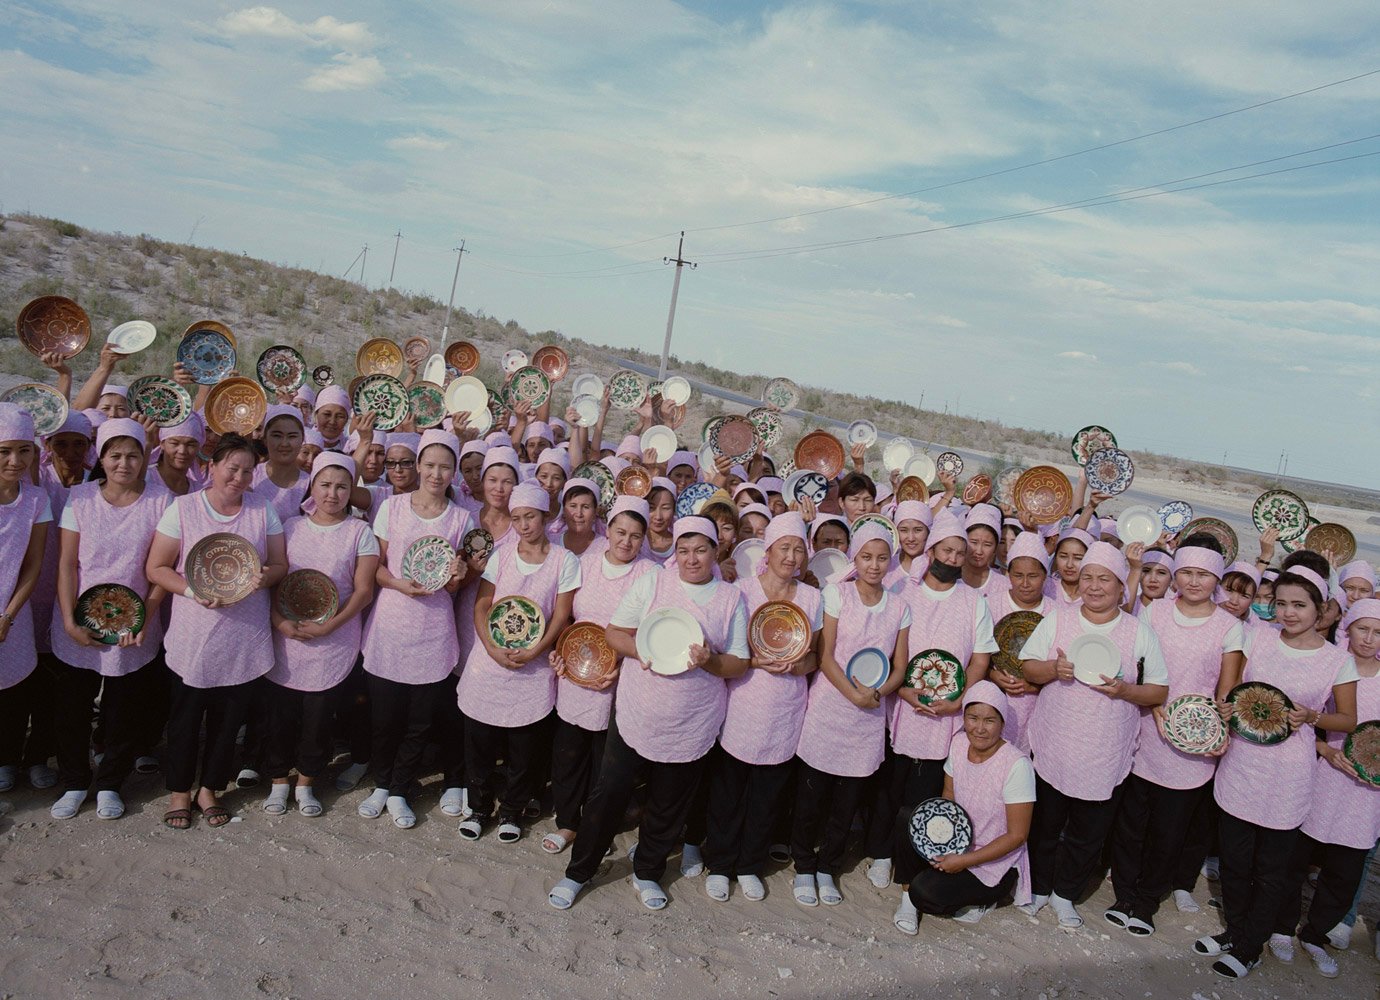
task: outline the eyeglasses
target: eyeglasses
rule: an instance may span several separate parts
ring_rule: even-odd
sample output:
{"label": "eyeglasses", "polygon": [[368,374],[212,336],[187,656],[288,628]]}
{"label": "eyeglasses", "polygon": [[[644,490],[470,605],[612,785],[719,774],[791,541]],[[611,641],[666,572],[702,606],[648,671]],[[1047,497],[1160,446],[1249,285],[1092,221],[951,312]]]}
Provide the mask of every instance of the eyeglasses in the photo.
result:
{"label": "eyeglasses", "polygon": [[384,465],[385,469],[396,470],[410,469],[415,468],[416,464],[415,460],[385,460]]}

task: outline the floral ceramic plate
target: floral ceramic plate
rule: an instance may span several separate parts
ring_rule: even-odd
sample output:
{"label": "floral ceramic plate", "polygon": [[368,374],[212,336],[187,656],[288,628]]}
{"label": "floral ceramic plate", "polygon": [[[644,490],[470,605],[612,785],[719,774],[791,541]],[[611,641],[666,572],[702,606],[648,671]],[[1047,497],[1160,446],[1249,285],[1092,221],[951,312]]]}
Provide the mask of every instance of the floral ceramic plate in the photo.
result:
{"label": "floral ceramic plate", "polygon": [[946,650],[933,648],[924,650],[912,657],[907,666],[905,685],[917,690],[918,697],[922,704],[944,701],[953,701],[962,696],[965,680],[965,669],[958,659]]}
{"label": "floral ceramic plate", "polygon": [[1235,561],[1239,548],[1236,532],[1225,522],[1215,518],[1203,517],[1191,521],[1180,530],[1179,536],[1185,539],[1196,533],[1205,533],[1216,539],[1222,547],[1225,565],[1229,565]]}
{"label": "floral ceramic plate", "polygon": [[1308,530],[1304,546],[1312,551],[1320,553],[1330,552],[1337,564],[1342,565],[1349,562],[1355,557],[1357,546],[1354,534],[1345,526],[1329,522],[1325,522],[1312,527]]}
{"label": "floral ceramic plate", "polygon": [[572,472],[572,478],[587,478],[598,484],[600,490],[599,503],[600,512],[606,514],[611,507],[617,495],[614,473],[601,462],[584,462]]}
{"label": "floral ceramic plate", "polygon": [[1015,484],[1025,470],[1017,465],[1005,469],[993,480],[993,499],[999,506],[1014,508],[1014,492]]}
{"label": "floral ceramic plate", "polygon": [[846,457],[842,443],[832,434],[824,430],[816,430],[802,437],[796,446],[793,456],[797,469],[816,472],[831,480],[838,476],[843,468]]}
{"label": "floral ceramic plate", "polygon": [[704,482],[697,482],[691,484],[680,492],[676,500],[676,517],[688,517],[694,515],[698,504],[708,499],[716,490],[712,484]]}
{"label": "floral ceramic plate", "polygon": [[914,850],[927,861],[946,855],[963,854],[971,847],[973,835],[972,821],[965,810],[954,801],[943,798],[930,798],[919,803],[911,815],[908,826],[909,837]]}
{"label": "floral ceramic plate", "polygon": [[891,665],[889,656],[884,650],[874,647],[869,647],[858,651],[850,659],[846,667],[846,676],[851,680],[866,687],[879,689],[889,676]]}
{"label": "floral ceramic plate", "polygon": [[421,381],[408,388],[408,407],[414,418],[418,431],[439,426],[446,416],[444,391],[438,386],[429,382]]}
{"label": "floral ceramic plate", "polygon": [[1380,720],[1370,720],[1359,724],[1346,738],[1343,745],[1343,754],[1355,767],[1362,779],[1374,785],[1380,786]]}
{"label": "floral ceramic plate", "polygon": [[501,366],[504,372],[509,375],[528,365],[529,361],[528,357],[524,351],[516,349],[512,349],[505,352],[501,360]]}
{"label": "floral ceramic plate", "polygon": [[1165,731],[1167,740],[1171,746],[1183,753],[1198,755],[1214,753],[1226,743],[1229,732],[1212,698],[1196,694],[1187,694],[1176,699],[1165,708]]}
{"label": "floral ceramic plate", "polygon": [[513,373],[508,383],[508,396],[513,407],[520,402],[525,402],[534,410],[550,397],[551,381],[541,369],[535,366],[523,366]]}
{"label": "floral ceramic plate", "polygon": [[234,341],[221,331],[210,326],[193,326],[184,335],[177,347],[176,359],[198,384],[215,385],[228,376],[236,367],[237,357]]}
{"label": "floral ceramic plate", "polygon": [[353,408],[357,414],[367,411],[375,413],[375,428],[384,431],[393,430],[409,416],[409,391],[398,378],[385,374],[372,374],[365,376],[352,393]]}
{"label": "floral ceramic plate", "polygon": [[275,345],[264,351],[260,356],[256,364],[256,373],[259,381],[270,393],[281,391],[294,392],[304,384],[306,376],[306,362],[299,352],[287,345]]}
{"label": "floral ceramic plate", "polygon": [[783,496],[790,502],[798,503],[807,498],[817,505],[827,497],[830,481],[820,473],[806,470],[793,473],[787,485],[783,485]]}
{"label": "floral ceramic plate", "polygon": [[577,621],[568,626],[557,639],[555,651],[565,665],[565,677],[578,686],[595,689],[617,669],[618,656],[606,640],[604,627],[589,621]]}
{"label": "floral ceramic plate", "polygon": [[1023,514],[1023,519],[1032,525],[1046,525],[1056,523],[1070,512],[1073,494],[1072,487],[1066,476],[1058,468],[1040,465],[1025,470],[1018,478],[1012,491],[1016,509]]}
{"label": "floral ceramic plate", "polygon": [[787,411],[796,407],[800,398],[800,389],[792,380],[782,377],[770,379],[764,389],[762,398],[764,402],[781,411]]}
{"label": "floral ceramic plate", "polygon": [[617,494],[643,498],[647,496],[651,489],[652,477],[648,469],[639,464],[630,464],[615,477],[615,490]]}
{"label": "floral ceramic plate", "polygon": [[545,631],[546,623],[545,617],[536,602],[522,595],[511,595],[494,601],[488,617],[489,636],[496,646],[505,649],[529,649],[540,641]]}
{"label": "floral ceramic plate", "polygon": [[1308,532],[1309,510],[1306,503],[1293,492],[1277,489],[1267,491],[1258,497],[1252,508],[1252,520],[1257,529],[1262,532],[1272,527],[1278,531],[1279,539],[1288,542],[1302,537]]}
{"label": "floral ceramic plate", "polygon": [[400,568],[403,578],[413,581],[432,593],[437,592],[449,582],[456,553],[448,540],[441,536],[430,535],[417,538],[406,548]]}
{"label": "floral ceramic plate", "polygon": [[447,364],[455,369],[462,375],[470,375],[480,364],[480,352],[475,345],[467,341],[457,341],[445,349],[444,356]]}
{"label": "floral ceramic plate", "polygon": [[75,613],[76,621],[88,630],[96,641],[108,645],[117,645],[124,634],[137,635],[144,627],[146,620],[146,607],[139,595],[129,587],[118,584],[99,584],[85,590],[77,599]]}
{"label": "floral ceramic plate", "polygon": [[548,345],[540,348],[535,352],[531,360],[532,366],[537,367],[551,382],[560,381],[565,377],[569,369],[569,359],[567,353],[562,349],[553,345]]}
{"label": "floral ceramic plate", "polygon": [[708,419],[702,424],[701,433],[701,443],[706,444],[710,441],[717,427],[727,419],[727,415],[719,415]]}
{"label": "floral ceramic plate", "polygon": [[339,594],[334,582],[327,574],[313,569],[298,569],[287,574],[279,584],[276,593],[276,607],[281,615],[291,621],[300,622],[322,623],[334,616],[339,607]]}
{"label": "floral ceramic plate", "polygon": [[209,427],[218,434],[236,433],[247,436],[257,429],[267,413],[267,398],[263,389],[256,381],[242,377],[225,378],[214,385],[206,396],[204,412]]}
{"label": "floral ceramic plate", "polygon": [[1193,520],[1193,509],[1187,502],[1179,500],[1166,502],[1158,508],[1159,519],[1164,531],[1176,536],[1188,524]]}
{"label": "floral ceramic plate", "polygon": [[1119,495],[1129,489],[1134,477],[1134,465],[1129,455],[1117,448],[1107,448],[1094,452],[1084,469],[1091,491],[1114,495]]}
{"label": "floral ceramic plate", "polygon": [[1117,446],[1116,438],[1107,428],[1096,425],[1089,425],[1079,430],[1074,436],[1071,443],[1071,454],[1074,462],[1084,468],[1096,452]]}
{"label": "floral ceramic plate", "polygon": [[614,373],[608,384],[611,405],[620,410],[632,410],[639,406],[647,396],[647,383],[639,373],[623,369]]}
{"label": "floral ceramic plate", "polygon": [[40,357],[46,353],[55,352],[64,360],[74,357],[85,349],[91,337],[91,323],[85,311],[73,300],[60,296],[43,296],[26,303],[15,321],[18,338],[30,352]]}
{"label": "floral ceramic plate", "polygon": [[742,416],[729,416],[719,424],[712,434],[709,443],[715,454],[728,458],[734,462],[745,462],[757,452],[757,431],[752,421]]}
{"label": "floral ceramic plate", "polygon": [[1019,677],[1023,675],[1020,654],[1029,638],[1043,619],[1042,615],[1033,611],[1019,610],[1008,614],[999,620],[994,627],[994,637],[999,647],[998,651],[992,655],[991,663],[994,669],[1000,670],[1012,676]]}
{"label": "floral ceramic plate", "polygon": [[768,407],[759,407],[751,410],[746,414],[747,418],[754,426],[765,447],[769,448],[773,447],[780,442],[783,432],[783,421],[780,412]]}
{"label": "floral ceramic plate", "polygon": [[937,474],[950,476],[956,481],[962,473],[964,468],[964,461],[956,452],[946,451],[936,457],[935,464]]}
{"label": "floral ceramic plate", "polygon": [[495,547],[495,541],[492,535],[486,528],[476,527],[467,532],[462,540],[462,548],[465,556],[476,560],[489,558]]}
{"label": "floral ceramic plate", "polygon": [[418,367],[425,362],[431,352],[431,346],[428,338],[421,336],[413,336],[404,341],[403,352],[405,360],[410,363],[415,363]]}
{"label": "floral ceramic plate", "polygon": [[794,662],[801,659],[810,649],[811,632],[810,624],[804,612],[794,603],[787,601],[769,601],[759,606],[749,621],[748,640],[752,652],[765,659],[780,663]]}
{"label": "floral ceramic plate", "polygon": [[205,600],[219,599],[223,604],[229,605],[242,600],[257,589],[257,578],[262,570],[262,563],[256,549],[245,539],[232,533],[221,532],[206,535],[195,544],[185,557],[184,574],[194,594]]}
{"label": "floral ceramic plate", "polygon": [[1268,684],[1257,682],[1246,682],[1236,686],[1226,698],[1235,708],[1229,725],[1231,730],[1247,741],[1262,745],[1272,745],[1284,741],[1292,734],[1286,714],[1295,707],[1285,692]]}
{"label": "floral ceramic plate", "polygon": [[334,383],[333,368],[329,365],[319,365],[313,371],[313,380],[318,386],[323,388]]}
{"label": "floral ceramic plate", "polygon": [[0,396],[0,401],[16,404],[29,412],[33,419],[36,433],[40,435],[54,434],[65,422],[69,413],[69,403],[59,390],[39,383],[23,383],[13,387]]}
{"label": "floral ceramic plate", "polygon": [[898,503],[908,501],[927,501],[929,497],[929,488],[919,477],[909,476],[904,478],[897,484],[896,497]]}
{"label": "floral ceramic plate", "polygon": [[357,351],[356,360],[356,372],[362,376],[382,374],[397,378],[401,376],[404,366],[403,352],[393,341],[383,338],[375,338],[365,342]]}
{"label": "floral ceramic plate", "polygon": [[990,476],[980,473],[970,478],[964,487],[961,496],[963,503],[971,507],[989,500],[992,496],[993,484]]}
{"label": "floral ceramic plate", "polygon": [[135,380],[128,388],[127,401],[131,411],[149,418],[161,427],[170,427],[185,421],[193,410],[193,401],[187,390],[173,379],[151,374]]}
{"label": "floral ceramic plate", "polygon": [[865,447],[870,447],[876,443],[878,435],[876,426],[870,420],[860,419],[850,423],[847,429],[846,436],[849,445],[861,444]]}

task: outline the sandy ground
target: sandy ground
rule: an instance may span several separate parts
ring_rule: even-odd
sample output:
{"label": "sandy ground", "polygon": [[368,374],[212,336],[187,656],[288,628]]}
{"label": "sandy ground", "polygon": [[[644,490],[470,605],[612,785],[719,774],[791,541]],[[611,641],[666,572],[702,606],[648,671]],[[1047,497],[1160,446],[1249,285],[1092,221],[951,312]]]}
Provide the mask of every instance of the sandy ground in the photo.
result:
{"label": "sandy ground", "polygon": [[[477,844],[463,842],[435,808],[435,783],[419,801],[419,824],[410,832],[357,817],[354,807],[366,791],[322,794],[328,811],[320,820],[264,815],[258,792],[231,792],[226,803],[244,819],[214,832],[202,823],[183,833],[158,824],[164,806],[158,776],[134,776],[126,789],[130,810],[120,822],[98,821],[90,803],[74,821],[54,821],[47,814],[53,795],[26,790],[9,794],[0,824],[0,894],[7,944],[0,956],[0,997],[512,997],[556,992],[576,997],[732,995],[759,997],[909,997],[934,988],[963,997],[1116,998],[1350,998],[1373,995],[1378,974],[1371,939],[1359,930],[1335,982],[1321,979],[1302,956],[1291,968],[1270,962],[1238,985],[1219,979],[1188,949],[1194,937],[1219,929],[1216,911],[1183,916],[1167,903],[1153,939],[1134,939],[1100,920],[1110,897],[1104,885],[1083,908],[1089,924],[1075,933],[1060,932],[1048,911],[1036,922],[1005,906],[975,928],[927,917],[916,940],[900,936],[889,923],[898,890],[878,891],[866,881],[861,864],[841,879],[846,902],[836,908],[801,909],[790,897],[788,872],[772,871],[765,902],[711,902],[700,880],[669,875],[670,908],[656,915],[641,908],[628,878],[630,866],[621,850],[570,912],[552,911],[544,898],[566,861],[541,853],[537,837],[551,826],[547,817],[516,847],[503,847],[490,835]],[[1368,914],[1380,912],[1373,875]]]}

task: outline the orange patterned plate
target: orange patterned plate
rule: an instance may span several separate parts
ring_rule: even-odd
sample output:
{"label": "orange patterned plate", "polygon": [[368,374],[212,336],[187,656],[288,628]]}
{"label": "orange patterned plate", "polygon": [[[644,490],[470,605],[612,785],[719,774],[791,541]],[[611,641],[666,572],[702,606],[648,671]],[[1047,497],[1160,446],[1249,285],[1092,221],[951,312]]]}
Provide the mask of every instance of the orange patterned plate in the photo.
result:
{"label": "orange patterned plate", "polygon": [[85,349],[91,337],[91,323],[85,311],[73,300],[60,296],[42,296],[27,303],[20,312],[16,321],[17,335],[26,348],[37,357],[49,352],[56,352],[65,360],[74,357]]}
{"label": "orange patterned plate", "polygon": [[652,482],[652,476],[648,469],[639,464],[631,464],[621,471],[615,479],[615,490],[617,494],[644,498],[650,493]]}
{"label": "orange patterned plate", "polygon": [[1032,467],[1021,474],[1013,489],[1013,497],[1017,510],[1023,512],[1027,521],[1034,525],[1043,525],[1056,523],[1070,512],[1073,494],[1072,487],[1066,476],[1056,467],[1040,465]]}
{"label": "orange patterned plate", "polygon": [[553,382],[563,379],[569,370],[569,359],[567,354],[562,348],[552,345],[542,347],[535,352],[531,359],[531,365],[537,367]]}
{"label": "orange patterned plate", "polygon": [[480,362],[480,353],[475,345],[467,341],[457,341],[446,348],[444,356],[447,364],[458,371],[462,375],[467,375],[473,372],[478,366]]}
{"label": "orange patterned plate", "polygon": [[797,469],[815,471],[830,479],[836,478],[843,468],[846,455],[843,446],[835,436],[825,430],[816,430],[806,435],[798,442],[794,451],[794,461]]}
{"label": "orange patterned plate", "polygon": [[383,338],[376,338],[365,342],[359,349],[356,356],[356,368],[359,375],[386,374],[398,379],[401,375],[404,367],[403,351],[393,341]]}
{"label": "orange patterned plate", "polygon": [[185,559],[184,574],[195,595],[205,600],[219,599],[223,604],[232,604],[248,596],[257,588],[255,579],[262,570],[262,563],[253,545],[245,539],[232,533],[221,532],[206,535],[193,546]]}
{"label": "orange patterned plate", "polygon": [[1304,547],[1319,554],[1330,552],[1336,564],[1344,564],[1354,559],[1357,549],[1355,535],[1343,525],[1330,522],[1324,522],[1311,528],[1306,535]]}
{"label": "orange patterned plate", "polygon": [[605,638],[604,628],[591,621],[577,621],[566,628],[557,639],[556,653],[565,662],[566,676],[574,683],[585,688],[596,688],[616,669],[618,657]]}
{"label": "orange patterned plate", "polygon": [[897,502],[914,501],[927,501],[929,497],[929,490],[927,484],[917,476],[908,476],[901,480],[897,487],[896,494]]}
{"label": "orange patterned plate", "polygon": [[205,402],[205,414],[208,425],[218,434],[235,433],[247,436],[258,427],[266,415],[268,405],[266,394],[257,381],[242,377],[225,378],[210,389]]}
{"label": "orange patterned plate", "polygon": [[431,353],[431,346],[428,338],[420,336],[414,336],[407,339],[403,346],[403,353],[408,362],[414,361],[419,365],[424,362]]}
{"label": "orange patterned plate", "polygon": [[787,601],[769,601],[759,607],[750,620],[748,634],[750,649],[759,656],[781,663],[794,662],[804,656],[810,645],[811,631],[808,619],[803,611],[794,603]]}
{"label": "orange patterned plate", "polygon": [[231,329],[223,323],[213,320],[199,320],[189,325],[182,335],[184,339],[197,331],[204,330],[209,330],[219,334],[227,340],[232,348],[237,348],[237,341]]}
{"label": "orange patterned plate", "polygon": [[970,506],[985,502],[992,496],[993,486],[991,477],[985,474],[977,474],[970,478],[964,488],[962,495],[963,503]]}

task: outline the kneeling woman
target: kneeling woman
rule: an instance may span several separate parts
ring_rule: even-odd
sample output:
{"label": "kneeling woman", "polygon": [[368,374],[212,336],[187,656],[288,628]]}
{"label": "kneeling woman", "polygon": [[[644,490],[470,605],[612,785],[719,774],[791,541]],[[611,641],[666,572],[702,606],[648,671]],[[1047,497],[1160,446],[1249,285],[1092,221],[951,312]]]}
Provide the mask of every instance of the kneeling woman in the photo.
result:
{"label": "kneeling woman", "polygon": [[922,914],[951,915],[972,924],[1009,893],[1019,906],[1030,901],[1030,880],[1026,844],[1030,830],[1036,795],[1035,776],[1029,758],[1003,739],[1004,720],[1009,710],[1007,697],[991,681],[981,680],[970,686],[963,699],[963,733],[956,734],[945,766],[943,797],[958,803],[973,822],[971,849],[961,854],[943,855],[921,864],[893,919],[897,928],[908,934],[917,934]]}
{"label": "kneeling woman", "polygon": [[[628,663],[620,670],[615,718],[609,729],[600,775],[584,811],[581,830],[564,877],[549,893],[550,904],[566,910],[598,868],[621,825],[635,785],[645,779],[647,798],[634,857],[634,886],[647,909],[664,909],[668,900],[660,884],[670,852],[678,843],[708,754],[722,726],[726,708],[726,682],[748,670],[747,617],[743,597],[737,587],[713,577],[718,539],[714,524],[704,516],[681,517],[675,524],[675,564],[639,577],[624,596],[606,630],[607,641]],[[672,607],[690,614],[703,630],[704,642],[690,645],[688,670],[664,675],[637,659],[637,631],[650,612]]]}

